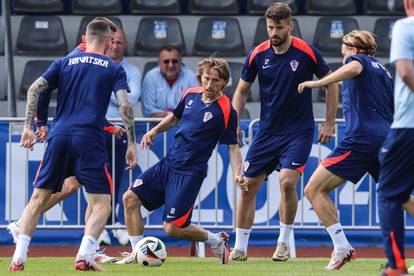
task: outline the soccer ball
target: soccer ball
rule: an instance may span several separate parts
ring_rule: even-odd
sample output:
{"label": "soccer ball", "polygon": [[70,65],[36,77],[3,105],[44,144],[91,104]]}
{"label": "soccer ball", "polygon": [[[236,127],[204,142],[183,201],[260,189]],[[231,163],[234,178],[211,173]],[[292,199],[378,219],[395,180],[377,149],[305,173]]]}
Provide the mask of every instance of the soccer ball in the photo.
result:
{"label": "soccer ball", "polygon": [[161,266],[164,262],[166,260],[167,254],[166,248],[163,242],[157,238],[153,237],[147,237],[138,242],[134,249],[134,256],[137,263],[143,266]]}

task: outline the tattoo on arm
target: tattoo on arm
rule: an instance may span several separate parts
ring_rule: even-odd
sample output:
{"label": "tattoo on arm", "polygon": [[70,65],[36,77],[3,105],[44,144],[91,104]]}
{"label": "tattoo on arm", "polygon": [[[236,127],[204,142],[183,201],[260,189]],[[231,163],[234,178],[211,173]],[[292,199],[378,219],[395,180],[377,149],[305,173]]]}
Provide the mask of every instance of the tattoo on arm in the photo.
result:
{"label": "tattoo on arm", "polygon": [[40,77],[29,87],[27,95],[27,101],[25,114],[25,118],[24,127],[27,128],[32,128],[35,114],[37,106],[39,94],[43,91],[45,91],[48,87],[48,83],[46,79],[42,77]]}
{"label": "tattoo on arm", "polygon": [[116,96],[119,104],[119,110],[124,123],[128,139],[128,144],[135,143],[136,141],[135,134],[135,130],[134,117],[133,110],[131,105],[128,101],[128,95],[126,90],[119,90],[116,92]]}

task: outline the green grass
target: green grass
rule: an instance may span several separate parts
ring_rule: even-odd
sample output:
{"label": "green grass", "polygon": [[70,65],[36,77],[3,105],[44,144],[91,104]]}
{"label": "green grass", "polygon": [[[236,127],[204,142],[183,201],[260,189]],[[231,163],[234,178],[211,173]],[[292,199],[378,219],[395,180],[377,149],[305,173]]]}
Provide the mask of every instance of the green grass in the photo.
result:
{"label": "green grass", "polygon": [[[172,275],[176,276],[187,275],[230,275],[243,276],[252,275],[256,276],[263,275],[345,275],[349,276],[356,275],[379,275],[381,266],[385,261],[385,259],[357,259],[356,261],[346,265],[339,271],[323,271],[322,269],[327,263],[329,259],[313,259],[309,258],[303,259],[292,259],[286,262],[274,262],[269,258],[251,258],[246,262],[233,262],[227,265],[220,265],[215,258],[209,258],[203,259],[197,258],[169,257],[162,267],[142,267],[138,265],[124,265],[106,264],[102,266],[110,273],[117,275]],[[80,275],[73,270],[73,258],[30,258],[26,264],[25,272],[18,274],[35,275]],[[7,275],[7,269],[11,259],[9,258],[0,258],[0,275]]]}

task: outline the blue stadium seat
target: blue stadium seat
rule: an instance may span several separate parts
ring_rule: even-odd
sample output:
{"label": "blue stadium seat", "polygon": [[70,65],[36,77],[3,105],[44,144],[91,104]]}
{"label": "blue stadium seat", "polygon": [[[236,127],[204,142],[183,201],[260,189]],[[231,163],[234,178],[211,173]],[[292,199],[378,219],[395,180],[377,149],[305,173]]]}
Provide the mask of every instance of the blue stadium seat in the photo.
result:
{"label": "blue stadium seat", "polygon": [[298,12],[298,7],[295,0],[248,0],[247,3],[247,13],[252,14],[264,15],[265,12],[270,5],[271,4],[275,2],[284,2],[288,4],[291,9],[293,14],[297,14]]}
{"label": "blue stadium seat", "polygon": [[180,5],[178,0],[131,0],[129,8],[130,13],[135,14],[180,14]]}
{"label": "blue stadium seat", "polygon": [[63,0],[13,0],[13,10],[14,12],[23,13],[60,13],[64,11],[64,9]]}
{"label": "blue stadium seat", "polygon": [[324,0],[306,0],[306,10],[308,14],[321,15],[351,15],[356,13],[356,6],[353,0],[330,1]]}
{"label": "blue stadium seat", "polygon": [[227,57],[232,56],[242,56],[246,53],[238,20],[236,18],[220,17],[209,17],[207,18],[201,18],[198,24],[193,50],[194,55],[201,56],[208,56],[214,53],[217,56]]}
{"label": "blue stadium seat", "polygon": [[356,20],[352,18],[342,17],[323,17],[318,20],[316,29],[315,31],[313,43],[317,49],[321,51],[324,55],[331,56],[341,56],[342,37],[346,34],[353,30],[358,29],[358,24]]}
{"label": "blue stadium seat", "polygon": [[[324,88],[322,86],[320,89],[319,87],[317,94],[318,92],[317,101],[320,102],[325,102],[326,100],[326,93]],[[339,63],[330,63],[328,64],[331,69],[332,72],[335,71],[343,65],[344,64],[337,62]],[[339,86],[339,101],[341,104],[342,100],[342,95],[341,90],[342,92],[342,87],[340,83]]]}
{"label": "blue stadium seat", "polygon": [[[84,35],[86,30],[87,25],[89,22],[95,18],[95,16],[87,16],[82,18],[78,32],[76,43],[77,46],[82,40],[82,35]],[[107,18],[111,20],[113,23],[122,28],[122,23],[120,19],[116,17],[108,16]]]}
{"label": "blue stadium seat", "polygon": [[[262,41],[268,40],[268,37],[266,25],[266,21],[264,17],[263,17],[258,20],[255,34],[254,39],[253,46],[259,45]],[[292,32],[290,33],[294,36],[301,38],[301,34],[298,22],[295,18],[292,18],[294,26]]]}
{"label": "blue stadium seat", "polygon": [[27,16],[22,19],[16,43],[15,54],[20,55],[57,55],[62,56],[67,54],[67,43],[62,22],[60,18],[55,16]]}
{"label": "blue stadium seat", "polygon": [[380,18],[376,20],[374,28],[374,34],[376,35],[377,47],[377,55],[380,56],[389,56],[390,47],[392,35],[392,31],[395,21],[399,18]]}
{"label": "blue stadium seat", "polygon": [[186,49],[182,30],[181,25],[178,19],[174,18],[152,17],[148,17],[141,19],[139,25],[135,45],[134,54],[142,56],[157,56],[160,49],[161,48],[166,45],[172,45],[176,46],[180,48],[183,55],[186,53]]}
{"label": "blue stadium seat", "polygon": [[26,100],[27,96],[27,92],[31,84],[45,72],[49,67],[52,64],[53,60],[31,60],[26,63],[24,69],[20,85],[19,95],[19,99],[22,100]]}
{"label": "blue stadium seat", "polygon": [[364,5],[365,13],[369,14],[378,15],[403,15],[405,14],[404,9],[403,0],[365,0]]}
{"label": "blue stadium seat", "polygon": [[72,0],[72,14],[88,14],[99,15],[118,14],[122,14],[122,6],[120,0]]}
{"label": "blue stadium seat", "polygon": [[189,12],[192,14],[209,14],[213,15],[222,14],[239,14],[239,6],[237,0],[189,0]]}

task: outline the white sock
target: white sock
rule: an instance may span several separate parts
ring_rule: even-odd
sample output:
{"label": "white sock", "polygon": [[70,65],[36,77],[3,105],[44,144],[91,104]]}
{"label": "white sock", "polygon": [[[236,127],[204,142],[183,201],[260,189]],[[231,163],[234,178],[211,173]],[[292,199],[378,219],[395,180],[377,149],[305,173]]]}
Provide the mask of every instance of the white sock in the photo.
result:
{"label": "white sock", "polygon": [[136,236],[130,236],[129,238],[132,250],[133,252],[136,245],[139,241],[143,239],[143,235],[138,235]]}
{"label": "white sock", "polygon": [[236,228],[236,239],[234,248],[245,253],[247,253],[249,238],[251,230],[249,229]]}
{"label": "white sock", "polygon": [[96,251],[96,246],[97,242],[94,237],[88,235],[84,235],[78,252],[78,255],[85,257],[93,255]]}
{"label": "white sock", "polygon": [[326,228],[326,229],[330,236],[332,240],[334,245],[334,249],[339,251],[344,250],[351,248],[351,246],[347,239],[340,223],[337,223]]}
{"label": "white sock", "polygon": [[218,246],[219,245],[221,241],[221,237],[220,237],[216,234],[209,231],[208,232],[208,237],[206,241],[204,242],[214,248]]}
{"label": "white sock", "polygon": [[280,223],[280,233],[277,242],[284,242],[288,244],[289,244],[290,235],[292,230],[294,226],[293,224],[285,224],[281,222]]}
{"label": "white sock", "polygon": [[23,261],[24,263],[27,259],[27,255],[28,249],[31,239],[32,238],[26,235],[20,234],[17,241],[15,251],[13,257],[13,261],[17,261],[19,259]]}

